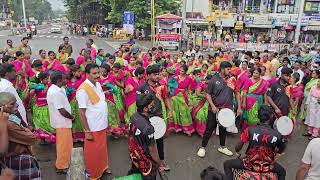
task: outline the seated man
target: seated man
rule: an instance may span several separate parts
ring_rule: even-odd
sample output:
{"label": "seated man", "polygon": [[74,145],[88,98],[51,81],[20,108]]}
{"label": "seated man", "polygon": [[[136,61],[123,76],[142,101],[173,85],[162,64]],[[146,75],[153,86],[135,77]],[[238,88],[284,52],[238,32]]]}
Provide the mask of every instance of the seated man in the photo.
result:
{"label": "seated man", "polygon": [[202,180],[225,180],[224,175],[223,173],[222,173],[217,169],[211,166],[209,166],[209,167],[203,170],[200,175],[201,179]]}
{"label": "seated man", "polygon": [[18,111],[18,107],[16,99],[14,95],[10,93],[6,92],[0,92],[0,102],[1,114],[8,113],[7,132],[8,146],[3,149],[7,150],[1,154],[2,166],[12,169],[17,179],[25,180],[41,178],[40,169],[38,163],[32,154],[31,145],[35,144],[36,140],[36,136],[27,128]]}
{"label": "seated man", "polygon": [[226,178],[229,180],[233,179],[232,169],[244,169],[250,171],[261,173],[272,172],[276,173],[278,177],[278,180],[285,180],[286,170],[279,164],[275,161],[275,157],[277,153],[282,153],[285,148],[285,144],[283,138],[279,132],[271,127],[269,121],[273,122],[273,114],[272,109],[268,106],[264,105],[260,107],[258,113],[258,117],[261,123],[256,126],[247,128],[244,130],[240,136],[240,142],[236,145],[235,150],[238,153],[242,148],[245,143],[249,142],[248,148],[246,152],[246,156],[244,158],[240,158],[229,160],[224,162],[224,170],[226,174]]}
{"label": "seated man", "polygon": [[[9,142],[8,138],[7,127],[7,123],[9,116],[9,114],[5,112],[4,112],[2,107],[0,107],[0,159],[7,151]],[[15,178],[14,172],[11,169],[3,167],[0,166],[0,180],[14,180]],[[4,168],[6,169],[1,169]]]}

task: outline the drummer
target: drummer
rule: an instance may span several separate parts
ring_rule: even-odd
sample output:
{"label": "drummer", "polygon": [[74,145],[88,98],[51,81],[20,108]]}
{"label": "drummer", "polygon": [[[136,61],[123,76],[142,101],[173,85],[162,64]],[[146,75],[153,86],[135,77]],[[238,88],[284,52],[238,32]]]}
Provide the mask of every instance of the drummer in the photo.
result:
{"label": "drummer", "polygon": [[[231,63],[226,61],[222,61],[220,65],[220,73],[213,77],[209,82],[206,90],[207,94],[207,100],[209,103],[210,107],[208,111],[208,120],[206,126],[205,132],[202,139],[202,146],[197,153],[199,157],[205,157],[205,149],[211,136],[213,132],[216,128],[218,123],[217,120],[216,115],[221,108],[227,108],[233,110],[233,105],[234,93],[238,102],[240,102],[240,96],[238,91],[235,91],[235,86],[236,81],[230,81],[231,76],[229,75],[232,67]],[[225,127],[219,125],[219,132],[220,146],[218,149],[219,152],[226,155],[231,156],[234,154],[225,146],[226,136],[227,132]],[[242,111],[241,108],[240,103],[238,103],[237,111],[237,115],[240,115]]]}
{"label": "drummer", "polygon": [[270,126],[270,121],[274,121],[274,115],[272,112],[272,108],[266,105],[262,105],[258,112],[258,117],[260,122],[257,126],[249,127],[244,130],[240,136],[240,142],[236,145],[235,149],[236,153],[240,152],[240,151],[245,143],[249,143],[246,153],[246,157],[224,161],[224,170],[226,175],[226,179],[233,179],[232,169],[238,169],[240,170],[245,169],[251,171],[262,173],[269,172],[273,172],[277,174],[279,180],[285,180],[286,171],[279,163],[275,162],[275,157],[277,153],[281,153],[284,151],[285,147],[284,139],[281,134]]}
{"label": "drummer", "polygon": [[144,94],[137,96],[136,104],[137,106],[137,112],[133,114],[131,118],[131,122],[129,130],[129,144],[130,158],[132,162],[132,166],[128,174],[131,175],[131,174],[140,173],[143,180],[155,180],[158,172],[163,173],[164,169],[163,164],[159,157],[155,140],[154,135],[155,131],[153,127],[148,119],[151,117],[151,113],[155,105],[155,96],[150,93],[148,94]]}
{"label": "drummer", "polygon": [[[159,85],[158,83],[160,79],[159,78],[159,70],[160,72],[158,65],[154,64],[153,65],[149,65],[146,70],[147,78],[146,77],[147,80],[139,86],[138,86],[137,90],[136,94],[137,93],[136,97],[138,98],[140,95],[149,94],[149,93],[154,95],[155,97],[155,104],[154,108],[151,113],[150,117],[156,116],[163,117],[163,112],[161,103],[160,99],[156,96],[155,88]],[[169,171],[170,167],[164,163],[164,145],[163,138],[161,138],[156,140],[156,142],[160,159],[161,159],[164,166],[164,171]],[[168,109],[170,109],[170,104],[166,102]]]}
{"label": "drummer", "polygon": [[278,118],[279,117],[284,116],[288,116],[289,112],[290,104],[290,100],[287,94],[286,95],[285,87],[289,85],[289,81],[292,73],[293,72],[291,68],[284,67],[281,71],[281,76],[279,80],[275,83],[270,86],[267,92],[268,103],[271,105],[274,111]]}

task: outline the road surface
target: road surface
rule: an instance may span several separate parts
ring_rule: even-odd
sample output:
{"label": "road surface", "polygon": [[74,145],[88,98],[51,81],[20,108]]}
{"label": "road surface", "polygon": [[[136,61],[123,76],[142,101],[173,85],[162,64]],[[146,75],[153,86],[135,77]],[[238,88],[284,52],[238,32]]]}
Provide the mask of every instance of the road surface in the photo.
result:
{"label": "road surface", "polygon": [[[110,46],[107,40],[105,39],[92,37],[88,36],[86,37],[66,34],[65,32],[62,34],[56,34],[50,33],[50,28],[45,28],[47,29],[38,30],[38,31],[37,35],[34,35],[32,39],[28,42],[31,47],[33,56],[32,58],[37,58],[39,53],[39,49],[44,49],[48,52],[50,50],[57,52],[58,50],[58,46],[63,43],[63,37],[68,36],[70,44],[73,46],[73,51],[72,57],[75,58],[77,57],[81,49],[86,47],[85,43],[87,38],[93,38],[95,43],[99,49],[100,48],[105,49],[105,53],[110,52],[108,53],[113,53],[115,52],[114,47]],[[6,40],[9,39],[13,40],[13,44],[15,48],[21,44],[21,40],[25,35],[25,34],[13,36],[9,36],[7,35],[7,31],[0,31],[0,48],[5,48],[6,44]]]}

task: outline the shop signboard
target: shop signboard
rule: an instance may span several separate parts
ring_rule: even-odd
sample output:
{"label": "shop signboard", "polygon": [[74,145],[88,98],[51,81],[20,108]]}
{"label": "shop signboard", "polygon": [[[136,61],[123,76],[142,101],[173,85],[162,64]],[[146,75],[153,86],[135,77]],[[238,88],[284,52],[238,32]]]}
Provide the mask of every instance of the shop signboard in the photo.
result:
{"label": "shop signboard", "polygon": [[173,41],[163,41],[159,40],[158,42],[157,40],[158,46],[164,47],[166,49],[173,50],[177,50],[179,46],[179,42]]}
{"label": "shop signboard", "polygon": [[320,21],[320,14],[312,14],[309,16],[310,20]]}
{"label": "shop signboard", "polygon": [[221,19],[221,21],[217,20],[216,22],[216,26],[219,27],[219,26],[226,27],[234,27],[235,25],[235,20],[232,16],[231,18]]}
{"label": "shop signboard", "polygon": [[246,16],[244,20],[245,24],[248,25],[252,25],[253,23],[254,17],[252,16]]}
{"label": "shop signboard", "polygon": [[316,21],[318,20],[310,20],[308,24],[308,26],[320,26],[320,20]]}
{"label": "shop signboard", "polygon": [[275,21],[273,25],[276,26],[287,26],[289,23],[291,16],[287,14],[273,14],[271,15],[272,19],[275,19]]}
{"label": "shop signboard", "polygon": [[320,31],[320,26],[307,26],[307,30],[314,31]]}
{"label": "shop signboard", "polygon": [[180,35],[178,34],[156,34],[155,36],[157,40],[158,46],[161,46],[167,49],[174,50],[178,49],[179,45]]}
{"label": "shop signboard", "polygon": [[236,30],[242,30],[243,28],[243,21],[237,21],[235,27]]}
{"label": "shop signboard", "polygon": [[156,34],[155,38],[156,36],[156,40],[157,39],[161,41],[179,41],[180,37],[180,35],[178,34]]}
{"label": "shop signboard", "polygon": [[[296,26],[297,24],[298,17],[296,16],[292,16],[290,20],[289,25]],[[309,21],[309,17],[302,17],[301,20],[301,26],[307,26]]]}
{"label": "shop signboard", "polygon": [[246,22],[246,27],[250,27],[265,28],[272,28],[271,18],[267,15],[249,15],[247,16],[246,17],[246,18],[251,17],[253,20],[251,25],[251,21],[250,24],[248,24]]}
{"label": "shop signboard", "polygon": [[304,8],[304,12],[309,15],[312,14],[318,14],[319,16],[320,12],[320,0],[306,0]]}

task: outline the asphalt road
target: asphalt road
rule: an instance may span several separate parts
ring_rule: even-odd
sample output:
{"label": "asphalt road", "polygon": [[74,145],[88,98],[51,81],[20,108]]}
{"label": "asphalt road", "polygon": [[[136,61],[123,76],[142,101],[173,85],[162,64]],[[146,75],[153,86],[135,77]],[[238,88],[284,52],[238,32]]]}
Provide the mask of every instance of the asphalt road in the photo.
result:
{"label": "asphalt road", "polygon": [[[106,39],[98,38],[97,38],[93,36],[81,37],[83,36],[70,35],[64,31],[64,33],[62,34],[54,34],[50,33],[50,28],[45,28],[47,29],[38,30],[38,31],[37,35],[34,35],[32,39],[28,42],[31,47],[32,51],[32,58],[36,58],[39,57],[38,54],[39,50],[42,49],[46,50],[47,52],[51,50],[57,52],[58,50],[58,46],[63,43],[63,37],[68,35],[70,44],[73,46],[73,53],[71,57],[76,58],[82,48],[86,47],[85,43],[87,38],[93,38],[95,43],[99,49],[100,48],[105,49],[105,53],[110,52],[108,53],[112,53],[115,52],[114,47],[113,47],[108,44]],[[6,44],[6,40],[9,39],[13,40],[13,43],[14,47],[18,46],[22,43],[20,41],[25,34],[13,36],[9,36],[6,31],[0,31],[0,48],[5,48]]]}
{"label": "asphalt road", "polygon": [[[200,180],[200,172],[209,166],[215,167],[223,171],[223,161],[236,157],[230,157],[220,154],[217,150],[219,142],[217,137],[212,138],[212,141],[208,143],[206,158],[200,158],[196,155],[198,148],[201,144],[201,138],[196,135],[189,137],[183,134],[178,134],[172,133],[165,140],[165,157],[167,164],[171,167],[171,171],[167,175],[170,180]],[[116,140],[109,136],[108,139],[108,147],[110,167],[113,173],[111,176],[103,176],[102,180],[110,180],[114,177],[120,177],[126,175],[130,167],[127,139],[124,136]],[[294,180],[296,171],[299,165],[308,141],[306,138],[301,136],[302,132],[300,125],[296,130],[289,142],[285,154],[277,160],[287,169],[287,180]],[[34,148],[36,156],[40,159],[40,163],[44,179],[47,180],[64,179],[65,175],[57,175],[54,168],[55,158],[55,145],[38,146],[38,145]],[[235,145],[239,139],[238,135],[230,134],[227,138],[227,146],[233,150]],[[244,154],[246,147],[244,147],[241,154]],[[81,146],[81,144],[76,144],[76,146]]]}
{"label": "asphalt road", "polygon": [[[221,170],[223,169],[223,163],[224,161],[235,157],[228,157],[217,152],[218,138],[212,138],[212,141],[208,145],[207,150],[207,154],[205,158],[199,158],[195,155],[201,143],[201,138],[196,135],[189,137],[183,134],[178,134],[172,133],[165,141],[165,158],[167,163],[172,169],[168,174],[169,180],[199,180],[201,171],[211,165]],[[304,127],[298,124],[293,135],[288,144],[285,155],[280,157],[279,162],[287,169],[287,180],[294,180],[296,171],[300,163],[304,151],[308,142],[306,138],[301,136]],[[103,177],[104,180],[112,179],[112,178],[126,175],[130,167],[127,141],[125,137],[116,140],[109,136],[108,139],[108,146],[110,166],[113,173],[112,175]],[[48,180],[65,179],[65,175],[56,175],[54,166],[55,158],[55,145],[48,145],[44,146],[36,145],[34,148],[36,157],[40,160],[40,165],[42,169],[43,179]],[[49,29],[44,29],[39,31],[39,34],[30,41],[30,45],[34,55],[41,49],[50,50],[58,50],[58,45],[62,43],[62,38],[67,34],[49,34]],[[69,35],[71,44],[73,45],[74,51],[73,57],[78,54],[81,48],[85,47],[85,37],[81,37]],[[0,47],[5,47],[6,39],[12,39],[15,45],[19,45],[21,37],[19,36],[8,36],[2,35],[0,30]],[[114,48],[106,43],[106,40],[98,38],[95,42],[99,48],[105,49],[105,52],[114,52]],[[227,139],[227,145],[232,151],[239,138],[239,135],[229,135]],[[74,146],[81,146],[81,144],[77,144]],[[242,152],[244,155],[245,147]]]}

